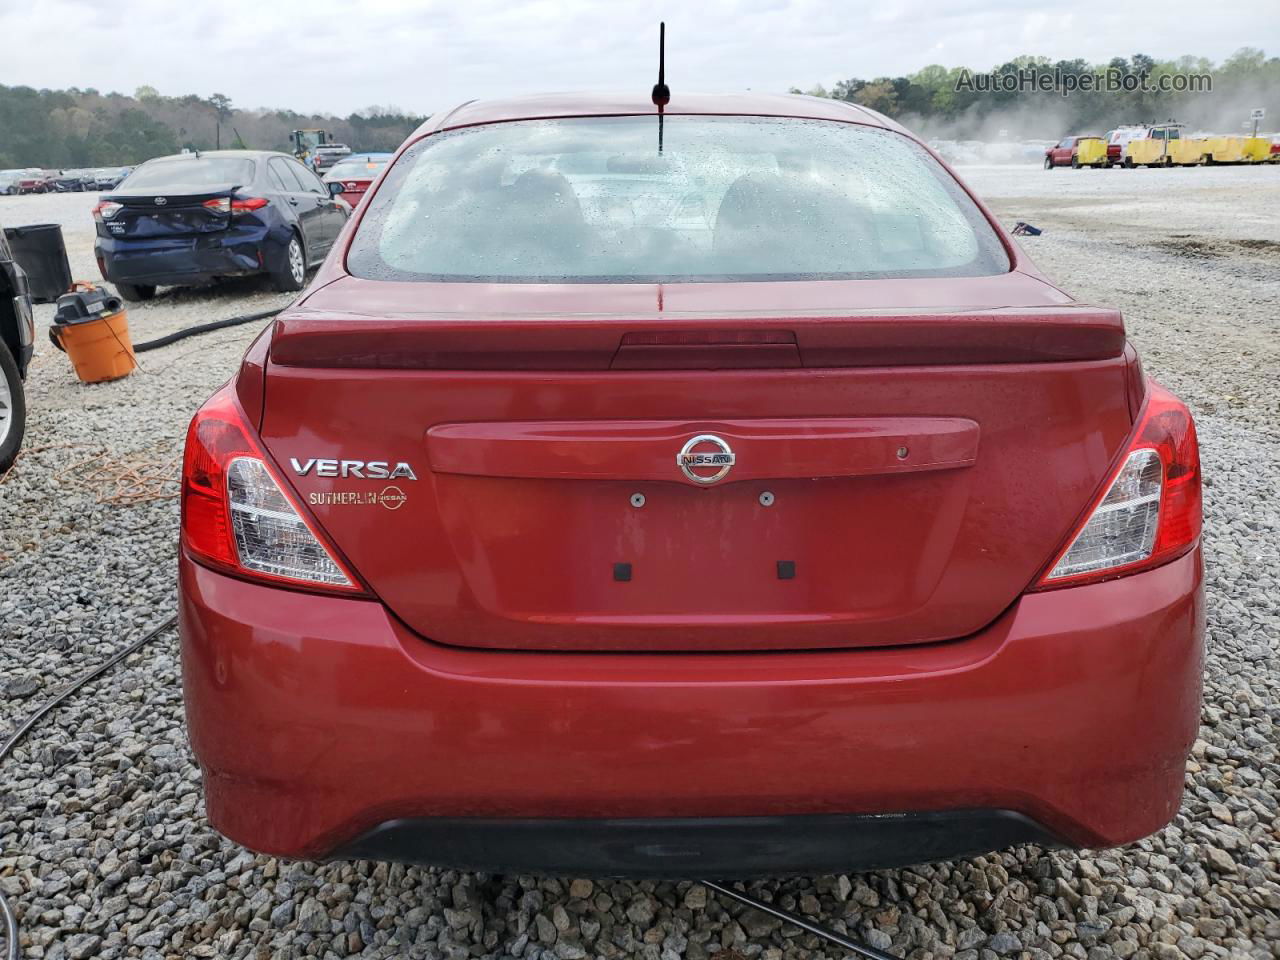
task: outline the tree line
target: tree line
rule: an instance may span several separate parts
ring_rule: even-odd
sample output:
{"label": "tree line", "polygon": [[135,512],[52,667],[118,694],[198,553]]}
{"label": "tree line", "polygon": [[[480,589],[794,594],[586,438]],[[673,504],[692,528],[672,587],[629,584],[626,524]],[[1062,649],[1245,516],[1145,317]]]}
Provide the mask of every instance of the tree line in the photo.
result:
{"label": "tree line", "polygon": [[[791,91],[853,102],[877,110],[926,135],[959,139],[994,139],[1002,133],[1012,139],[1036,138],[1055,139],[1070,133],[1101,133],[1117,125],[1176,119],[1196,128],[1223,133],[1241,133],[1252,109],[1262,107],[1267,115],[1259,130],[1280,130],[1280,58],[1267,56],[1260,48],[1244,47],[1218,65],[1205,58],[1186,56],[1173,60],[1157,60],[1143,53],[1094,65],[1082,59],[1052,61],[1047,57],[1020,56],[987,72],[1000,77],[1027,78],[1026,83],[975,83],[974,71],[933,65],[906,76],[843,80],[828,89],[821,86]],[[1046,88],[1059,77],[1075,77],[1105,73],[1120,90],[1076,90],[1068,96]],[[1172,88],[1174,76],[1209,75],[1211,90],[1159,91],[1162,77],[1170,78],[1164,85]],[[1034,81],[1043,74],[1044,85]]]}
{"label": "tree line", "polygon": [[342,118],[328,115],[302,114],[289,110],[239,110],[221,93],[204,98],[194,95],[164,96],[151,86],[139,87],[132,96],[89,89],[52,90],[0,85],[0,169],[34,167],[55,169],[134,164],[153,157],[177,153],[184,149],[246,148],[291,151],[290,134],[294,129],[317,128],[329,130],[338,142],[348,143],[355,152],[394,150],[424,119],[395,108],[374,106]]}
{"label": "tree line", "polygon": [[[1032,84],[980,86],[966,68],[932,65],[905,76],[842,80],[829,89],[819,86],[801,92],[859,103],[896,118],[926,135],[959,139],[1032,138],[1055,139],[1067,133],[1102,132],[1118,124],[1173,119],[1221,133],[1237,133],[1253,108],[1266,109],[1262,130],[1280,130],[1280,59],[1246,46],[1219,64],[1204,58],[1155,59],[1142,53],[1093,65],[1082,59],[1052,61],[1044,57],[1020,56],[989,71],[996,76],[1081,76],[1107,71],[1123,88],[1118,90],[1078,90],[1066,98]],[[357,151],[394,150],[424,119],[394,107],[372,106],[343,118],[285,110],[237,109],[226,96],[163,96],[152,86],[139,87],[132,96],[87,89],[52,90],[0,85],[0,169],[18,167],[62,168],[129,164],[186,149],[207,150],[220,146],[291,151],[291,130],[322,127]],[[1206,73],[1213,79],[1210,91],[1157,91],[1161,77]],[[1126,81],[1146,79],[1146,85]]]}

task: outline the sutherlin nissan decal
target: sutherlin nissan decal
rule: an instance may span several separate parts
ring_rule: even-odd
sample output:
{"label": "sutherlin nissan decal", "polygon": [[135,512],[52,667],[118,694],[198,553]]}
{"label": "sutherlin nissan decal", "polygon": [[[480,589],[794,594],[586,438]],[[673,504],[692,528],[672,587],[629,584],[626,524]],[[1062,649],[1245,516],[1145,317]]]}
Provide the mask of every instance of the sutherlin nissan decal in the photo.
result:
{"label": "sutherlin nissan decal", "polygon": [[300,477],[312,474],[318,477],[371,479],[390,479],[401,478],[416,481],[416,474],[407,462],[398,462],[393,465],[388,461],[378,461],[319,459],[314,458],[303,461],[291,457],[290,462],[293,469]]}

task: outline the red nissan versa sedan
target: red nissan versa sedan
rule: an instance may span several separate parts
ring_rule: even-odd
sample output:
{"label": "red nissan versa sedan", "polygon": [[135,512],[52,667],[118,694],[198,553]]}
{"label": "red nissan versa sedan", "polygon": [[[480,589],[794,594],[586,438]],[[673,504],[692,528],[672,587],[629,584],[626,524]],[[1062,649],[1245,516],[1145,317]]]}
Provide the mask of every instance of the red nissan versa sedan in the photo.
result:
{"label": "red nissan versa sedan", "polygon": [[944,163],[895,122],[847,103],[792,96],[676,96],[661,120],[645,98],[564,96],[468,104],[431,118],[397,153],[305,294],[251,345],[236,376],[196,413],[187,438],[182,492],[181,625],[187,714],[213,826],[254,850],[290,857],[388,859],[499,871],[686,877],[841,871],[964,856],[1023,842],[1096,848],[1153,833],[1175,815],[1199,711],[1203,624],[1200,470],[1189,409],[1144,374],[1117,311],[1079,303],[1044,279]]}

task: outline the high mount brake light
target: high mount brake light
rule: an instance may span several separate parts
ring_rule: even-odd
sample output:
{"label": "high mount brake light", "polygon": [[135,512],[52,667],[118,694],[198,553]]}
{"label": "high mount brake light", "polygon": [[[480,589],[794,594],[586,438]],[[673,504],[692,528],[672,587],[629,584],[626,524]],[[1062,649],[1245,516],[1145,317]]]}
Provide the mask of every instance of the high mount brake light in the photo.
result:
{"label": "high mount brake light", "polygon": [[1148,381],[1147,401],[1131,443],[1105,489],[1035,589],[1048,589],[1116,577],[1153,568],[1187,553],[1199,540],[1202,524],[1201,478],[1196,431],[1191,414],[1184,404],[1155,381]]}
{"label": "high mount brake light", "polygon": [[92,209],[93,216],[99,221],[112,219],[124,206],[119,203],[111,201],[101,201]]}
{"label": "high mount brake light", "polygon": [[347,594],[364,592],[357,578],[348,571],[292,498],[252,436],[230,386],[219,391],[197,412],[188,429],[182,475],[181,525],[183,546],[203,564],[245,577],[276,583]]}

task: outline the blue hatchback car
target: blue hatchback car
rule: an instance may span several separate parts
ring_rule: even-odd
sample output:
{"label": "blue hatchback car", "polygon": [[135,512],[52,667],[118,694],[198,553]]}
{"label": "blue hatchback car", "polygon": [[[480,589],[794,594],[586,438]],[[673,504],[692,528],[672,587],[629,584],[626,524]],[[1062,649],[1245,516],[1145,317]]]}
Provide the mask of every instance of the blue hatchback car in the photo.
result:
{"label": "blue hatchback car", "polygon": [[334,199],[319,178],[294,158],[283,153],[235,150],[184,154],[154,159],[139,166],[94,207],[97,235],[95,250],[101,273],[127,301],[149,300],[160,285],[195,285],[221,277],[267,274],[279,291],[301,290],[308,267],[322,261],[348,217],[348,208]]}

